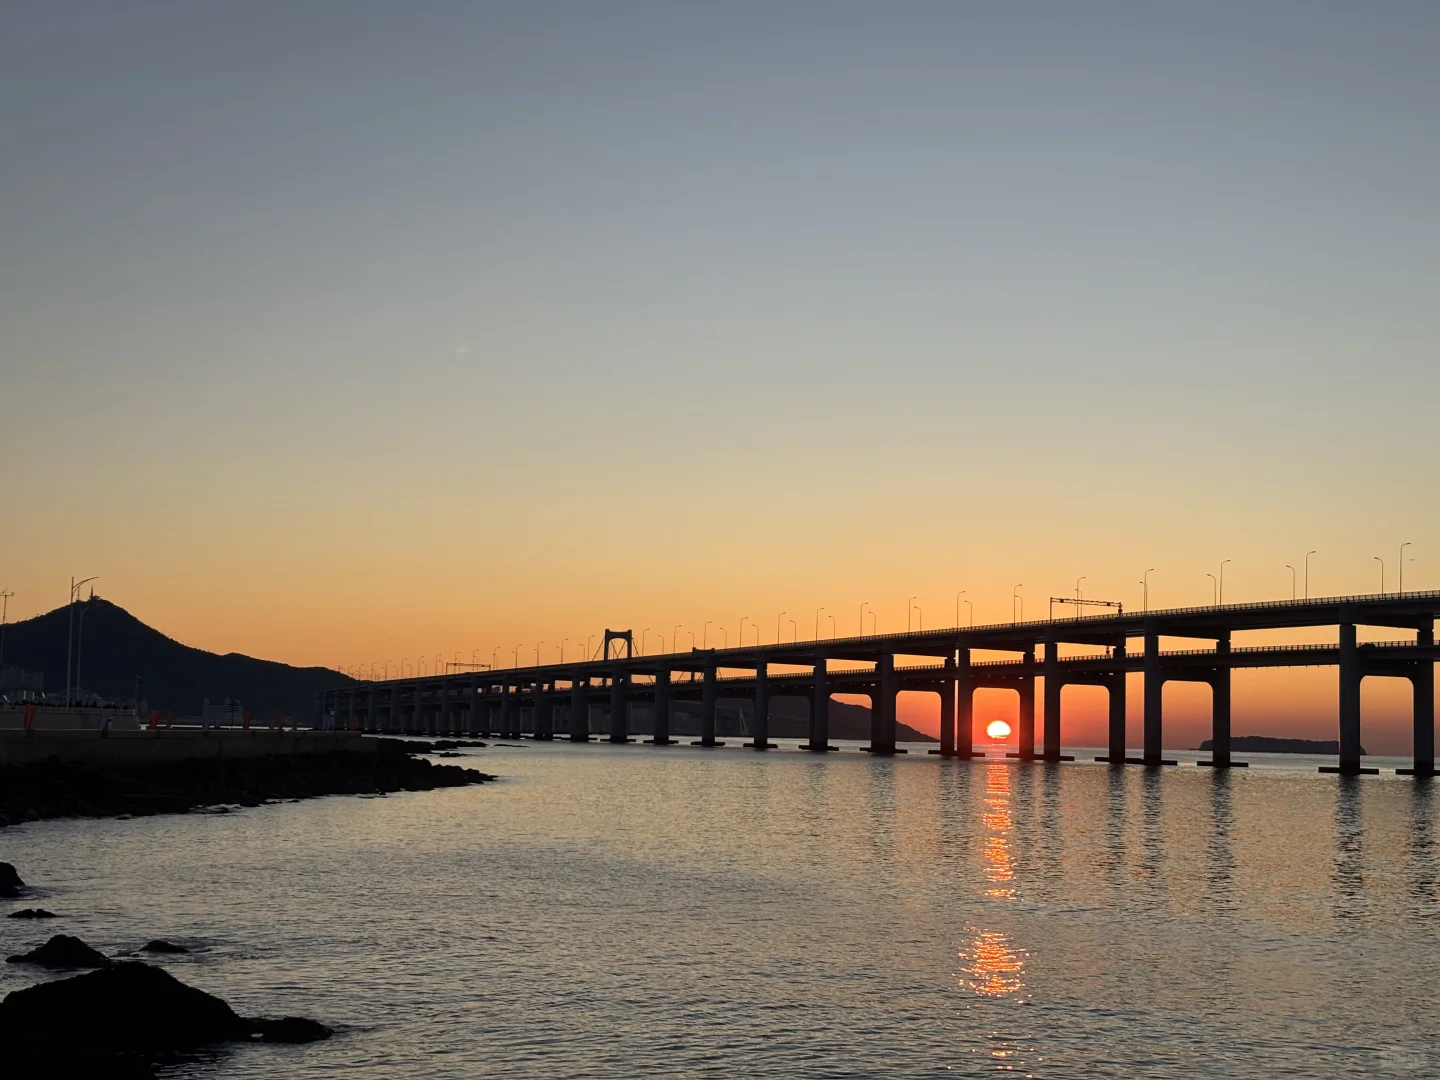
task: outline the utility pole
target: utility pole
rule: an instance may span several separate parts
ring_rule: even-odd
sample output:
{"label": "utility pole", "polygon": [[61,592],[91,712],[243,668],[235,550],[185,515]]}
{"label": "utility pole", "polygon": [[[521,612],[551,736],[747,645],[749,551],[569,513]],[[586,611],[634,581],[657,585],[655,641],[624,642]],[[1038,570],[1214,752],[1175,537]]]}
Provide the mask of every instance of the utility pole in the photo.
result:
{"label": "utility pole", "polygon": [[71,702],[71,681],[73,652],[74,606],[77,589],[81,587],[88,582],[97,579],[93,576],[82,580],[77,583],[73,576],[71,580],[68,607],[67,638],[67,666],[65,708],[69,709]]}

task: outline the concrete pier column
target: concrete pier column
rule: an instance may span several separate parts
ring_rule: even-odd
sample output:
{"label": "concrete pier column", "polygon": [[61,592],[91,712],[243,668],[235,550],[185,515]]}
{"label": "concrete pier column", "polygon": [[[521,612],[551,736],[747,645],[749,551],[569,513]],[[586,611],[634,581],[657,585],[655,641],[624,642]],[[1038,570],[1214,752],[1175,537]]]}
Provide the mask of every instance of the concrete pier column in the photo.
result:
{"label": "concrete pier column", "polygon": [[1158,634],[1152,630],[1147,630],[1144,637],[1143,671],[1144,675],[1144,710],[1143,761],[1146,766],[1159,766],[1162,760],[1162,723],[1163,677],[1160,660]]}
{"label": "concrete pier column", "polygon": [[498,734],[500,738],[512,738],[512,728],[518,728],[518,706],[508,684],[503,684],[500,688],[500,697],[498,705]]}
{"label": "concrete pier column", "polygon": [[1044,676],[1043,756],[1046,761],[1060,761],[1060,736],[1061,696],[1062,686],[1058,662],[1058,643],[1052,639],[1048,639],[1045,646]]}
{"label": "concrete pier column", "polygon": [[956,689],[956,734],[955,755],[960,758],[969,758],[975,756],[975,742],[973,696],[974,692],[969,649],[962,646],[957,652],[955,685]]}
{"label": "concrete pier column", "polygon": [[553,741],[554,730],[553,715],[554,705],[552,696],[546,690],[543,682],[537,680],[535,685],[534,726],[533,737],[539,741]]}
{"label": "concrete pier column", "polygon": [[[1413,724],[1413,773],[1417,776],[1430,776],[1435,774],[1435,665],[1432,660],[1426,659],[1417,663],[1411,677],[1414,707]],[[1417,642],[1420,646],[1433,647],[1435,638],[1433,627],[1419,630]]]}
{"label": "concrete pier column", "polygon": [[586,681],[577,678],[572,680],[569,726],[569,737],[571,742],[589,742],[589,706]]}
{"label": "concrete pier column", "polygon": [[448,731],[450,703],[449,680],[442,680],[440,685],[439,706],[431,731],[442,733]]}
{"label": "concrete pier column", "polygon": [[812,699],[809,722],[809,739],[805,749],[818,752],[829,751],[829,717],[830,695],[827,660],[822,657],[814,666],[813,676]]}
{"label": "concrete pier column", "polygon": [[628,743],[628,724],[627,679],[623,674],[617,673],[612,677],[611,694],[611,708],[609,742],[614,743]]}
{"label": "concrete pier column", "polygon": [[877,684],[872,700],[871,744],[868,749],[871,753],[889,755],[896,753],[895,723],[897,686],[894,668],[894,658],[892,654],[885,653],[880,656],[877,665]]}
{"label": "concrete pier column", "polygon": [[768,684],[768,665],[762,661],[757,664],[755,677],[754,718],[752,740],[744,745],[759,750],[766,750],[774,746],[768,739],[768,707],[769,703]]}
{"label": "concrete pier column", "polygon": [[656,679],[654,695],[652,730],[652,744],[660,746],[669,745],[673,742],[670,738],[671,672],[663,668],[656,672]]}
{"label": "concrete pier column", "polygon": [[377,693],[373,683],[367,691],[366,702],[366,713],[363,723],[363,729],[371,732],[378,730],[377,709]]}
{"label": "concrete pier column", "polygon": [[1216,641],[1217,666],[1211,680],[1212,692],[1212,762],[1214,767],[1227,768],[1231,766],[1231,669],[1229,661],[1231,649],[1231,637],[1227,634]]}
{"label": "concrete pier column", "polygon": [[414,686],[412,707],[410,717],[409,732],[418,733],[421,729],[424,719],[423,686],[417,681]]}
{"label": "concrete pier column", "polygon": [[703,675],[701,723],[701,738],[691,744],[710,747],[724,744],[716,741],[717,672],[715,665],[712,661],[706,665]]}
{"label": "concrete pier column", "polygon": [[1355,623],[1342,623],[1340,627],[1339,688],[1339,771],[1343,774],[1358,774],[1360,770],[1360,696],[1361,671],[1358,654],[1357,629]]}
{"label": "concrete pier column", "polygon": [[479,711],[482,707],[481,694],[478,678],[472,677],[468,690],[467,731],[472,736],[478,735],[480,728],[480,722]]}
{"label": "concrete pier column", "polygon": [[[1107,757],[1111,764],[1123,764],[1126,757],[1126,732],[1127,676],[1121,663],[1121,669],[1111,676],[1108,686],[1108,712]],[[1122,662],[1126,656],[1126,642],[1122,639],[1114,648],[1114,659]]]}
{"label": "concrete pier column", "polygon": [[1017,742],[1017,757],[1021,760],[1029,761],[1035,759],[1035,676],[1034,672],[1035,658],[1033,646],[1026,650],[1023,658],[1026,674],[1022,676],[1019,688],[1020,701],[1019,706],[1019,730]]}
{"label": "concrete pier column", "polygon": [[956,664],[954,655],[945,657],[944,665],[945,669],[940,688],[940,755],[946,758],[955,756],[956,730]]}

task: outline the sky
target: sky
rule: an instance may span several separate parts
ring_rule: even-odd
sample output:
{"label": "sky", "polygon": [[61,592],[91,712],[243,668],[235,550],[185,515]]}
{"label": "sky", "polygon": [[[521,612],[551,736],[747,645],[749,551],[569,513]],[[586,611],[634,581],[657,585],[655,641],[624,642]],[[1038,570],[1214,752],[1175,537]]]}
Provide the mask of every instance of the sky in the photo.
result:
{"label": "sky", "polygon": [[[1396,588],[1403,542],[1406,589],[1440,588],[1434,405],[1440,398],[1440,7],[1419,3],[375,3],[0,3],[0,459],[5,488],[0,573],[14,619],[62,605],[71,574],[187,644],[325,666],[557,658],[613,627],[668,640],[737,641],[742,616],[767,639],[856,630],[866,601],[881,631],[952,623],[1009,619],[1017,583],[1029,617],[1074,591],[1139,607],[1147,567],[1151,607],[1211,601],[1223,559],[1227,602],[1286,597],[1308,550],[1310,594],[1359,593]],[[1281,675],[1236,698],[1236,731],[1264,722],[1333,733],[1333,696],[1319,671],[1303,694]],[[1366,686],[1381,726],[1401,723],[1390,693]]]}

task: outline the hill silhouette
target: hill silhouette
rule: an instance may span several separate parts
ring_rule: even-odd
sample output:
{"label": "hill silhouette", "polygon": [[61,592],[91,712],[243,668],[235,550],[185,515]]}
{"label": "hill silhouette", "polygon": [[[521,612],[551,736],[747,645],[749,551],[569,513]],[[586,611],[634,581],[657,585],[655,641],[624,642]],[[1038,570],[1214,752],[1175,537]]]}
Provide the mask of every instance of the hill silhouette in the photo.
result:
{"label": "hill silhouette", "polygon": [[[129,700],[134,694],[136,676],[141,677],[141,694],[151,708],[183,715],[198,714],[206,697],[215,704],[226,698],[239,699],[258,721],[282,713],[308,723],[312,715],[314,694],[321,689],[354,682],[338,672],[322,667],[302,668],[234,653],[221,655],[184,645],[145,624],[120,606],[98,597],[88,602],[83,635],[83,665],[79,681],[85,688],[111,700]],[[6,627],[4,665],[44,672],[47,695],[64,694],[68,611],[65,606]]]}

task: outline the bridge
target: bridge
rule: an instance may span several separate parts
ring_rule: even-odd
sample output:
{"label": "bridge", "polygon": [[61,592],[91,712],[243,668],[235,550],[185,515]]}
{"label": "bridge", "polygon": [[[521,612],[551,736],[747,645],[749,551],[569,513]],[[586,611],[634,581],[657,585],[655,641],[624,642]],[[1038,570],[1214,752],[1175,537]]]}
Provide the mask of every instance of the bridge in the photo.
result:
{"label": "bridge", "polygon": [[[904,753],[896,745],[896,698],[903,691],[932,692],[940,697],[941,757],[965,759],[975,756],[973,693],[978,688],[1001,687],[1019,691],[1020,705],[1016,757],[1023,761],[1061,761],[1061,690],[1069,684],[1102,686],[1108,691],[1108,746],[1102,762],[1151,766],[1174,764],[1163,757],[1162,689],[1170,680],[1208,683],[1212,689],[1212,758],[1200,764],[1220,768],[1244,765],[1231,757],[1231,673],[1238,668],[1334,666],[1339,668],[1339,753],[1335,773],[1376,772],[1362,766],[1360,688],[1365,676],[1405,677],[1413,684],[1413,769],[1414,776],[1434,776],[1435,664],[1440,657],[1433,634],[1440,590],[1118,613],[921,631],[635,656],[626,635],[607,634],[604,657],[582,661],[363,682],[317,694],[317,726],[344,726],[369,731],[519,736],[526,725],[535,739],[591,740],[591,710],[608,711],[608,742],[630,742],[629,711],[637,705],[650,712],[654,745],[671,745],[670,717],[676,702],[699,702],[701,746],[716,746],[716,703],[723,698],[754,702],[750,748],[769,750],[769,701],[776,697],[804,697],[810,704],[806,750],[829,751],[829,707],[832,694],[868,696],[871,702],[870,753]],[[1232,647],[1233,634],[1296,629],[1337,627],[1338,643]],[[1137,757],[1126,746],[1126,675],[1143,673],[1143,748]],[[1360,626],[1413,632],[1413,637],[1362,643],[1357,637]],[[1162,637],[1210,643],[1201,649],[1161,650]],[[1043,687],[1043,721],[1036,747],[1036,681]],[[625,655],[609,656],[611,637],[626,639]],[[971,659],[975,652],[1012,654],[1000,660]],[[1076,646],[1093,651],[1061,655]]]}

